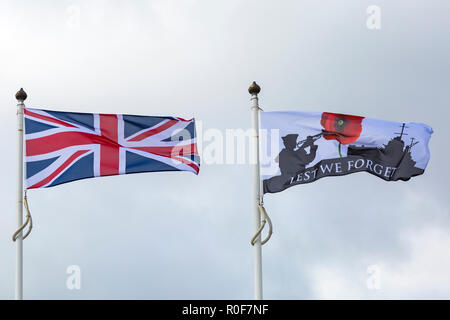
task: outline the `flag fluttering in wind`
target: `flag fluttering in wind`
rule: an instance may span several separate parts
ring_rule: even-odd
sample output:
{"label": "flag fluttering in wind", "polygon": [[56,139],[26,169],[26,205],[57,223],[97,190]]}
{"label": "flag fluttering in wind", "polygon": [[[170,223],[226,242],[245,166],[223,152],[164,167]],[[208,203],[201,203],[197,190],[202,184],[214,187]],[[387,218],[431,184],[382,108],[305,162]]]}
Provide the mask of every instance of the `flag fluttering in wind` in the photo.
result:
{"label": "flag fluttering in wind", "polygon": [[403,123],[379,120],[357,116],[324,112],[260,112],[260,117],[262,136],[267,134],[266,139],[261,139],[261,175],[264,193],[276,193],[294,185],[309,183],[326,176],[339,176],[364,171],[388,181],[407,180],[424,172],[430,157],[428,143],[433,131],[431,127],[420,123]]}
{"label": "flag fluttering in wind", "polygon": [[200,163],[196,145],[195,124],[194,119],[188,120],[175,117],[164,117],[112,114],[80,113],[64,112],[24,108],[25,128],[25,143],[26,183],[27,189],[49,187],[76,180],[95,177],[143,172],[164,171],[190,171],[198,175]]}

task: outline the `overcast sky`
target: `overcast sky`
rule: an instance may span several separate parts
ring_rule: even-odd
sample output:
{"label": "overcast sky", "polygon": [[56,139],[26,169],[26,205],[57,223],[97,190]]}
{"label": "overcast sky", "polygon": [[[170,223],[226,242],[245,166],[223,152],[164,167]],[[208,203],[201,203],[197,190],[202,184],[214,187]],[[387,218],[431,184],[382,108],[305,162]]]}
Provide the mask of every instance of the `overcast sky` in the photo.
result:
{"label": "overcast sky", "polygon": [[[196,119],[204,129],[249,128],[250,118],[248,86],[254,79],[261,85],[260,104],[264,110],[309,110],[339,112],[395,121],[425,122],[435,130],[430,143],[431,159],[425,173],[406,182],[387,182],[366,173],[324,179],[265,197],[265,205],[274,225],[274,236],[263,248],[264,297],[268,299],[385,298],[450,298],[450,235],[449,160],[450,24],[448,17],[450,2],[442,0],[378,1],[355,0],[335,1],[202,0],[112,1],[0,1],[0,133],[3,138],[0,235],[0,299],[14,298],[15,245],[10,238],[16,227],[16,101],[13,94],[22,86],[28,94],[26,106],[65,111],[167,115]],[[151,173],[84,180],[28,192],[34,223],[33,233],[24,241],[24,298],[34,299],[253,299],[253,250],[249,242],[253,234],[252,173],[250,165],[202,164],[199,176],[186,172]],[[81,290],[68,290],[66,267],[77,264],[81,269]],[[381,10],[381,30],[367,29],[367,7],[376,4]],[[374,267],[380,280],[380,289],[373,290],[366,284]]]}

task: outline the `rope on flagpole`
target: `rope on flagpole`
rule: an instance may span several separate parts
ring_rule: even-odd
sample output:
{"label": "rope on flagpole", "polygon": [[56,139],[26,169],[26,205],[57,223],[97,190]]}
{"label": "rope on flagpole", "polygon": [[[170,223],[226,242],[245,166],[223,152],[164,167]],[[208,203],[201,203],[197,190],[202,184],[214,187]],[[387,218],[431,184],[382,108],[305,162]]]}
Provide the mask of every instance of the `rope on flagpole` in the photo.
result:
{"label": "rope on flagpole", "polygon": [[25,190],[24,201],[24,205],[27,213],[26,214],[26,219],[22,226],[17,229],[14,233],[11,239],[15,242],[19,237],[22,232],[29,223],[29,227],[26,233],[22,237],[22,239],[25,239],[31,233],[33,225],[32,218],[27,199],[27,194]]}
{"label": "rope on flagpole", "polygon": [[251,245],[254,246],[257,240],[257,239],[260,235],[266,224],[267,223],[268,223],[269,229],[267,237],[263,240],[261,241],[261,245],[263,245],[269,241],[273,232],[273,228],[271,220],[265,209],[263,205],[263,202],[257,205],[262,216],[263,217],[262,222],[259,228],[251,240]]}

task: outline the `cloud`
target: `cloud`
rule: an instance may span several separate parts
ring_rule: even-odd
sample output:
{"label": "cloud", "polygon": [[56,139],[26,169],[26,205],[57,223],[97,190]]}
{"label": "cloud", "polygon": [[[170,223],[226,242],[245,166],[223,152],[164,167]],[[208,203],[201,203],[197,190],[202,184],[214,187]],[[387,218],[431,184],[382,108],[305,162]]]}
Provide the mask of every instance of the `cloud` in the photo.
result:
{"label": "cloud", "polygon": [[[246,129],[251,125],[248,86],[254,79],[261,85],[260,104],[264,110],[305,110],[334,111],[396,121],[419,121],[431,125],[435,132],[430,142],[431,160],[425,174],[405,183],[387,183],[364,173],[321,180],[307,186],[297,186],[279,194],[266,196],[265,204],[274,224],[274,234],[263,250],[264,298],[408,298],[449,297],[450,284],[443,277],[448,264],[449,182],[447,138],[449,134],[448,79],[449,57],[447,6],[438,1],[416,1],[418,5],[379,0],[382,21],[380,31],[366,29],[366,7],[372,4],[355,0],[339,4],[332,1],[286,1],[282,5],[267,1],[159,1],[132,2],[108,1],[45,1],[1,1],[0,6],[0,122],[0,133],[4,138],[0,163],[3,169],[1,189],[3,218],[0,229],[0,298],[13,298],[15,247],[10,238],[15,229],[16,140],[15,93],[21,86],[28,92],[27,106],[67,111],[170,115],[201,120],[205,129]],[[252,169],[245,165],[202,165],[199,177],[188,173],[153,173],[86,180],[28,193],[35,226],[25,244],[25,297],[42,299],[143,298],[249,299],[253,296],[253,249],[248,242],[253,234],[252,197]],[[72,292],[65,287],[67,265],[79,265],[82,273],[82,290]],[[366,290],[367,266],[375,264],[381,265],[382,290]],[[73,6],[79,9],[79,25],[69,23],[78,10],[67,10]]]}
{"label": "cloud", "polygon": [[[388,299],[447,299],[450,294],[450,283],[447,270],[450,266],[450,256],[444,253],[450,244],[450,238],[449,233],[435,227],[430,227],[418,231],[416,230],[403,233],[402,238],[408,253],[407,257],[399,261],[390,259],[376,261],[365,267],[374,266],[379,268],[379,273],[375,276],[379,277],[379,288],[375,289],[366,284],[372,276],[365,268],[355,268],[349,261],[340,268],[321,266],[317,266],[311,270],[311,277],[314,289],[313,298],[322,299],[371,299],[375,298]],[[356,264],[363,267],[360,263]]]}

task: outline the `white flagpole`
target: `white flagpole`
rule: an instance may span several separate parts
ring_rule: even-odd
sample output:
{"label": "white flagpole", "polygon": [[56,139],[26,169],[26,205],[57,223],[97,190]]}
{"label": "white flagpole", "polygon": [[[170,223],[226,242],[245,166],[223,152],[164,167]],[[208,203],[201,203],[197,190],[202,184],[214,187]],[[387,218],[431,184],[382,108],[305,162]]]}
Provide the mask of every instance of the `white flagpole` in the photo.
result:
{"label": "white flagpole", "polygon": [[[17,108],[18,131],[17,136],[18,151],[17,152],[18,167],[17,172],[18,172],[17,179],[17,227],[20,228],[23,223],[23,114],[24,102],[28,96],[22,88],[16,94],[15,96],[18,101]],[[17,248],[16,255],[16,268],[15,291],[15,300],[23,300],[23,241],[22,237],[23,233],[21,231],[16,241]]]}
{"label": "white flagpole", "polygon": [[[256,162],[253,166],[254,177],[253,194],[252,196],[254,208],[254,222],[255,232],[258,232],[261,225],[261,216],[258,205],[260,204],[261,193],[260,180],[260,171],[259,148],[259,112],[258,95],[260,91],[260,87],[254,81],[250,86],[248,90],[251,95],[251,103],[252,123],[253,133],[254,131],[253,142],[254,147],[253,150],[254,154],[253,155]],[[258,235],[254,244],[255,255],[254,258],[254,299],[259,300],[263,299],[262,274],[262,258],[261,239],[261,235]]]}

